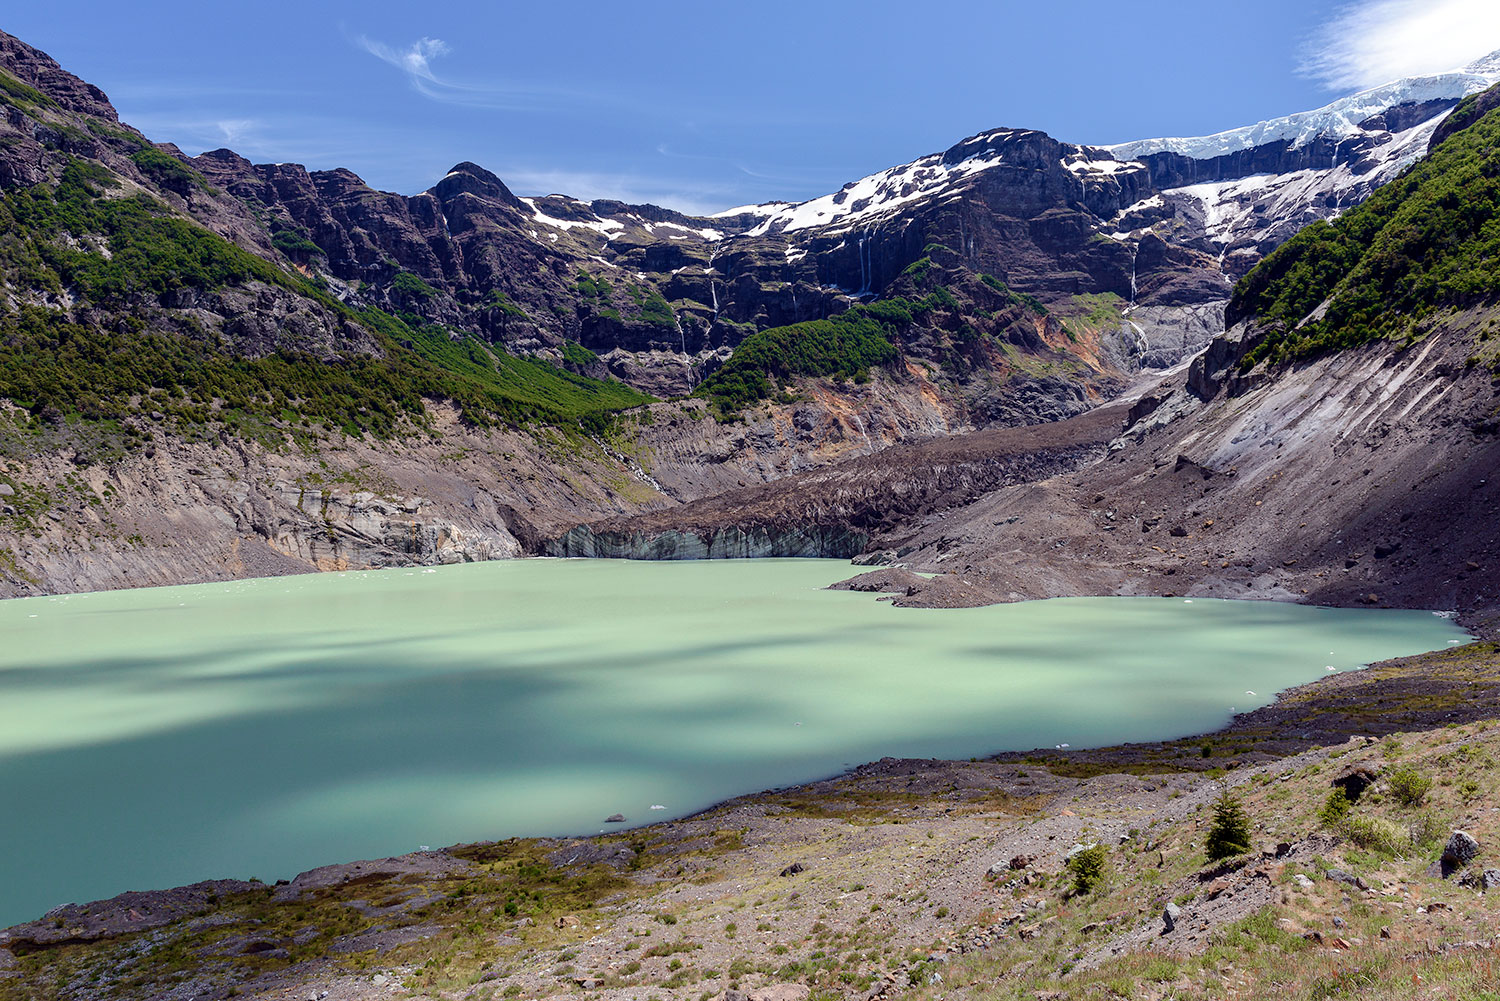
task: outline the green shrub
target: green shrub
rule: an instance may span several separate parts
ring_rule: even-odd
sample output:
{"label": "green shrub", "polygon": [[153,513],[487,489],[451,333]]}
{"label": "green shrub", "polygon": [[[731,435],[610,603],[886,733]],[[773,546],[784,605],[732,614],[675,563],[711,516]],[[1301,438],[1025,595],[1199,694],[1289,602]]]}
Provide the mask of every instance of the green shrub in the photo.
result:
{"label": "green shrub", "polygon": [[147,177],[163,187],[182,193],[194,186],[205,190],[208,186],[200,174],[170,155],[153,147],[145,147],[131,154],[130,158]]}
{"label": "green shrub", "polygon": [[1387,781],[1391,793],[1403,807],[1413,807],[1421,804],[1430,790],[1432,783],[1431,778],[1419,772],[1414,768],[1408,765],[1391,772]]}
{"label": "green shrub", "polygon": [[1225,788],[1214,804],[1213,819],[1205,846],[1208,859],[1215,861],[1246,853],[1250,850],[1250,826],[1248,817],[1239,798]]}
{"label": "green shrub", "polygon": [[1072,853],[1066,860],[1066,867],[1073,877],[1075,893],[1082,894],[1090,892],[1103,878],[1107,856],[1105,848],[1101,845],[1095,844]]}
{"label": "green shrub", "polygon": [[323,253],[320,247],[302,233],[288,229],[282,229],[273,234],[272,243],[277,249],[290,256],[303,255],[319,255]]}
{"label": "green shrub", "polygon": [[644,297],[640,309],[640,317],[642,321],[662,329],[674,330],[678,327],[675,315],[669,303],[657,291],[653,290]]}
{"label": "green shrub", "polygon": [[482,301],[483,308],[497,309],[505,316],[518,319],[529,319],[528,314],[518,305],[512,301],[501,291],[497,289],[491,289]]}
{"label": "green shrub", "polygon": [[431,286],[418,276],[409,272],[402,272],[397,274],[391,285],[392,292],[405,297],[423,302],[430,300],[438,294],[436,289]]}
{"label": "green shrub", "polygon": [[1351,809],[1352,805],[1343,787],[1336,787],[1328,796],[1318,815],[1321,823],[1326,827],[1335,828],[1340,824]]}
{"label": "green shrub", "polygon": [[1394,856],[1404,851],[1410,842],[1409,834],[1393,823],[1382,818],[1351,813],[1342,822],[1340,829],[1346,838],[1358,847]]}
{"label": "green shrub", "polygon": [[573,341],[564,341],[561,351],[564,361],[571,365],[581,368],[586,367],[598,360],[598,355],[594,352]]}

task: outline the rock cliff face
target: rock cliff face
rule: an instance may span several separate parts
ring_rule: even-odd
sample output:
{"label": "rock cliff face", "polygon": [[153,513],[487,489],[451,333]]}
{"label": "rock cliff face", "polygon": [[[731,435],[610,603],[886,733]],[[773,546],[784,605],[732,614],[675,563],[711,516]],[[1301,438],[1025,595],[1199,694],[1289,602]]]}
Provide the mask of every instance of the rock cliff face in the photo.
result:
{"label": "rock cliff face", "polygon": [[[517,198],[493,175],[471,163],[460,164],[428,191],[410,198],[374,192],[347,171],[309,173],[294,165],[253,165],[223,149],[196,158],[206,177],[267,208],[275,226],[307,236],[319,248],[304,260],[377,300],[475,330],[516,350],[549,353],[574,340],[602,356],[604,370],[657,393],[686,390],[716,366],[748,331],[826,316],[854,300],[885,294],[912,264],[928,257],[945,267],[995,274],[1016,290],[1066,312],[1077,296],[1114,295],[1124,311],[1151,310],[1117,326],[1125,368],[1169,366],[1206,343],[1204,325],[1240,275],[1301,226],[1354,205],[1420,155],[1441,120],[1463,96],[1500,77],[1495,65],[1482,61],[1460,73],[1400,82],[1321,109],[1206,138],[1150,140],[1099,149],[1060,142],[1039,131],[1000,129],[977,134],[943,151],[863,178],[810,202],[750,206],[696,219],[659,207],[566,198]],[[418,275],[439,293],[418,301],[388,288],[401,269]],[[621,283],[660,295],[669,311],[641,311],[614,286]],[[579,291],[579,274],[608,283],[611,292]],[[495,290],[511,307],[496,306]]]}

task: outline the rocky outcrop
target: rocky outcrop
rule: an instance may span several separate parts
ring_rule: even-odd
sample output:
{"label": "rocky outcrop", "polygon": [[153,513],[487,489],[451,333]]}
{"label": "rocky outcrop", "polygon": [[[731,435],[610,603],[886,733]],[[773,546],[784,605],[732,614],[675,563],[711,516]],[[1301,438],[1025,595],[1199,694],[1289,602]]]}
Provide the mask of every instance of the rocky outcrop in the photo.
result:
{"label": "rocky outcrop", "polygon": [[848,559],[863,551],[868,543],[868,535],[844,527],[804,526],[782,528],[752,525],[732,525],[700,531],[673,529],[658,533],[639,531],[595,530],[587,526],[577,526],[562,535],[543,544],[543,553],[548,556],[656,560],[685,560],[784,557]]}
{"label": "rocky outcrop", "polygon": [[1454,113],[1443,120],[1434,131],[1428,149],[1435,148],[1452,135],[1474,123],[1491,111],[1500,107],[1500,83],[1464,100]]}
{"label": "rocky outcrop", "polygon": [[68,111],[116,123],[119,117],[103,91],[66,71],[50,56],[5,33],[0,31],[0,66],[23,83],[44,95],[45,99]]}
{"label": "rocky outcrop", "polygon": [[552,555],[615,555],[649,559],[712,558],[721,555],[853,555],[870,547],[873,538],[897,539],[925,517],[958,507],[1002,486],[1038,481],[1082,466],[1103,455],[1108,442],[1118,431],[1123,408],[1100,408],[1065,421],[1022,427],[998,428],[959,437],[938,439],[919,445],[902,444],[762,485],[732,490],[680,506],[623,518],[604,519],[571,528],[542,542],[542,551]]}

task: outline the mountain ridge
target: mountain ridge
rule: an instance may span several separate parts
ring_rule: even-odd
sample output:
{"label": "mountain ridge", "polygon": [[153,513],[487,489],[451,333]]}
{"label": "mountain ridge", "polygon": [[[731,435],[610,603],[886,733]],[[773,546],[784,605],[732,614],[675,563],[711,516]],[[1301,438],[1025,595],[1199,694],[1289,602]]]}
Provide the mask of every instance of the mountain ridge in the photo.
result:
{"label": "mountain ridge", "polygon": [[[37,499],[10,505],[7,586],[16,591],[121,583],[117,568],[92,578],[77,553],[51,556],[47,547],[88,536],[82,510],[50,522],[39,485],[67,476],[67,447],[103,490],[129,496],[128,513],[112,520],[118,568],[138,560],[124,539],[169,540],[173,531],[150,506],[151,493],[215,464],[224,478],[198,493],[198,539],[211,549],[253,538],[294,566],[347,566],[516,554],[578,521],[658,511],[932,435],[1047,423],[1083,414],[1118,394],[1145,369],[1178,365],[1220,334],[1234,279],[1307,217],[1338,214],[1321,184],[1353,161],[1291,171],[1292,194],[1258,203],[1256,190],[1208,194],[1159,186],[1148,163],[1118,161],[1105,149],[1064,143],[1035,130],[994,128],[801,205],[692,217],[656,206],[516,194],[488,169],[464,161],[416,196],[374,191],[350,170],[253,163],[225,149],[190,157],[119,124],[107,97],[8,35],[0,46],[0,179],[10,200],[74,220],[21,225],[0,296],[14,310],[6,337],[43,363],[9,367],[8,487]],[[295,442],[358,483],[337,450],[357,451],[362,467],[379,467],[381,451],[408,447],[412,435],[452,439],[487,456],[457,477],[434,466],[443,446],[417,442],[400,485],[377,502],[270,452]],[[148,283],[108,263],[138,228],[164,237],[141,247]],[[1371,125],[1366,152],[1401,150],[1436,114],[1398,134]],[[94,346],[69,362],[108,391],[81,385],[56,363],[61,343]],[[123,196],[137,199],[144,228],[103,225]],[[280,471],[242,497],[232,478],[259,462]],[[309,517],[295,482],[315,483],[332,520]],[[237,264],[220,274],[190,263],[197,245]],[[464,508],[426,500],[411,512],[401,493],[425,497],[437,484]],[[1392,168],[1388,156],[1349,193],[1356,202]],[[429,541],[408,549],[397,543],[403,523]],[[176,366],[163,382],[132,356]],[[218,436],[212,462],[194,444]],[[352,447],[343,436],[390,435]],[[673,400],[644,406],[643,392]]]}

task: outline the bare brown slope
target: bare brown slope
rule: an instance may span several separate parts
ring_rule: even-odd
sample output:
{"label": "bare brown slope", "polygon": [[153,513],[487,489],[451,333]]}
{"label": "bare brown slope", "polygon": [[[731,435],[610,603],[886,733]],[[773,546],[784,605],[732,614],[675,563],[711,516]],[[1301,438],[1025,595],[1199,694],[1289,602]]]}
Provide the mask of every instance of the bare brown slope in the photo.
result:
{"label": "bare brown slope", "polygon": [[1475,357],[1495,308],[1479,308],[1434,322],[1411,348],[1381,343],[1247,379],[1232,377],[1233,344],[1207,356],[1211,370],[1193,376],[1207,403],[1177,378],[1159,388],[1137,411],[1159,405],[1125,433],[1124,402],[1054,425],[988,431],[909,445],[666,511],[596,523],[554,543],[555,551],[599,539],[647,555],[653,539],[673,531],[710,539],[732,528],[818,526],[844,529],[880,562],[898,559],[915,570],[959,572],[898,598],[902,604],[953,604],[956,587],[974,588],[966,603],[1079,594],[1176,594],[1468,609],[1494,605],[1500,592],[1500,446],[1495,379]]}
{"label": "bare brown slope", "polygon": [[[722,532],[757,533],[769,538],[772,551],[732,554],[854,556],[870,540],[894,535],[930,515],[959,507],[1005,485],[1044,479],[1097,458],[1120,428],[1128,405],[1116,403],[1064,421],[1024,427],[998,428],[901,445],[765,484],[734,490],[671,509],[581,525],[543,547],[552,556],[602,555],[665,558],[701,555],[693,549],[693,537],[710,550]],[[797,538],[815,530],[824,533],[825,551],[797,552]],[[689,537],[685,546],[675,541],[664,548],[658,540],[666,536]],[[778,545],[778,532],[789,538]]]}
{"label": "bare brown slope", "polygon": [[1476,309],[1433,325],[1424,340],[1405,350],[1384,342],[1298,366],[1236,396],[1221,392],[1205,404],[1182,386],[1167,388],[1161,408],[1122,437],[1110,458],[1072,476],[996,491],[933,525],[917,528],[911,562],[921,568],[967,567],[1007,595],[1031,597],[1079,593],[1173,594],[1295,599],[1325,604],[1371,604],[1454,609],[1492,607],[1500,593],[1500,441],[1495,437],[1496,384],[1488,367],[1471,363],[1480,329],[1496,315],[1494,309]]}

